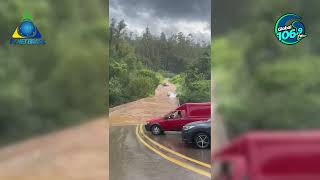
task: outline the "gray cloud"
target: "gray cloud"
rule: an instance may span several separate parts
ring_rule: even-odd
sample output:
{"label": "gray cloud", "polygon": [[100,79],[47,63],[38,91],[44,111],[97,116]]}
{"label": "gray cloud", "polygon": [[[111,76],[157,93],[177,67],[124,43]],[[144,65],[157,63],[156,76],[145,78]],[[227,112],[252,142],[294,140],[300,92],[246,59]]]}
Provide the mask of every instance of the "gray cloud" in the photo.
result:
{"label": "gray cloud", "polygon": [[162,32],[169,34],[176,33],[180,31],[186,34],[192,33],[198,40],[204,40],[209,41],[211,34],[210,24],[211,22],[211,0],[110,0],[109,11],[110,9],[110,18],[114,18],[118,20],[124,19],[130,30],[135,32],[140,33],[148,26],[152,33],[159,34]]}

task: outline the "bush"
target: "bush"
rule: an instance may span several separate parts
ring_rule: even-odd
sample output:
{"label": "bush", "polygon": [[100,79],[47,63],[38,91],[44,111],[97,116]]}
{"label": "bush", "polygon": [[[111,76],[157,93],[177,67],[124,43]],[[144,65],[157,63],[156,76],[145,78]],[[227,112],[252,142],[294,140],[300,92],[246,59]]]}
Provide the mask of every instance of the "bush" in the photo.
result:
{"label": "bush", "polygon": [[162,76],[166,78],[171,78],[175,76],[175,74],[171,72],[162,70],[160,70],[159,73],[161,73]]}
{"label": "bush", "polygon": [[191,64],[187,65],[187,68],[185,72],[179,75],[174,76],[171,80],[174,84],[177,84],[177,91],[180,102],[180,103],[193,102],[206,102],[210,101],[211,83],[211,78],[210,68],[211,70],[210,61],[210,56],[208,52],[210,49],[209,47],[206,52],[204,52],[202,56]]}
{"label": "bush", "polygon": [[200,80],[198,81],[197,81],[190,83],[190,87],[187,87],[183,85],[182,86],[180,93],[178,95],[181,105],[182,103],[191,102],[208,102],[210,101],[210,97],[211,81],[209,80]]}
{"label": "bush", "polygon": [[128,89],[130,89],[130,97],[134,100],[148,96],[152,94],[153,94],[154,90],[153,81],[150,77],[133,77],[130,81],[128,85]]}
{"label": "bush", "polygon": [[170,79],[170,83],[171,82],[176,85],[182,84],[184,80],[184,79],[183,75],[179,74],[177,75],[176,75]]}
{"label": "bush", "polygon": [[[255,60],[256,63],[249,63],[246,57],[253,50],[243,45],[241,49],[234,45],[234,39],[230,36],[215,41],[214,51],[218,52],[213,67],[213,72],[217,87],[217,94],[218,112],[223,115],[231,136],[235,136],[242,133],[251,130],[272,129],[301,129],[319,127],[320,123],[318,122],[320,102],[320,88],[319,71],[320,65],[319,56],[311,55],[296,54],[289,56],[286,54],[281,54],[271,60],[258,58],[259,61]],[[227,51],[222,51],[227,48]]]}
{"label": "bush", "polygon": [[[118,73],[113,74],[109,81],[109,97],[110,107],[114,106],[135,100],[149,96],[154,94],[155,90],[160,83],[163,79],[163,76],[159,73],[154,72],[151,70],[144,68],[128,72],[126,64],[120,63],[113,63],[118,66],[111,66],[112,70],[113,71]],[[118,65],[123,64],[120,66]]]}

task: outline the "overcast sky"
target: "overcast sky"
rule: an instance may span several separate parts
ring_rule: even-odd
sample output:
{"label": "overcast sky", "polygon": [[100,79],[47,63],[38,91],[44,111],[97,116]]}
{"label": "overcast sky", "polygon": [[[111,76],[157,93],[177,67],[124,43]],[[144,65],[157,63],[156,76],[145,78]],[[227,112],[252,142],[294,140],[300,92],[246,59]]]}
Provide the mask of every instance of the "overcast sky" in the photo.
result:
{"label": "overcast sky", "polygon": [[161,31],[167,34],[182,32],[186,35],[190,33],[198,40],[204,40],[209,42],[211,38],[211,29],[210,25],[211,21],[211,0],[109,0],[110,3],[109,8],[110,18],[114,18],[118,21],[124,19],[129,30],[140,35],[148,25],[152,34],[160,35]]}

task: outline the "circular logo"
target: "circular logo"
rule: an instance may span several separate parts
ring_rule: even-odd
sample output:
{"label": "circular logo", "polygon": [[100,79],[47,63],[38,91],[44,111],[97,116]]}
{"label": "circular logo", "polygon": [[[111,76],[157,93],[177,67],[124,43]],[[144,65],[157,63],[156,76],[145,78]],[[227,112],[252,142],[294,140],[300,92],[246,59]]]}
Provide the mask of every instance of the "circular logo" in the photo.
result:
{"label": "circular logo", "polygon": [[28,20],[24,20],[20,25],[18,28],[18,31],[20,35],[27,38],[31,38],[35,36],[36,34],[36,28],[33,23],[34,22],[32,22]]}
{"label": "circular logo", "polygon": [[304,24],[299,20],[303,19],[299,16],[295,14],[289,13],[290,14],[286,14],[279,18],[275,25],[275,35],[278,40],[282,43],[288,45],[292,45],[297,43],[301,41],[301,39],[305,38],[307,36],[305,32],[305,28]]}

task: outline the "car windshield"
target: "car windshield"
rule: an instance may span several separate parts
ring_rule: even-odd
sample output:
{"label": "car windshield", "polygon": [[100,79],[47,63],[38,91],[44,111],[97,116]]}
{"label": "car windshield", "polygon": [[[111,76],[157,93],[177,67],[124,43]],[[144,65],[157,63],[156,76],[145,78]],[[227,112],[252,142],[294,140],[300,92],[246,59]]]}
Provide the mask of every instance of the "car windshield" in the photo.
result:
{"label": "car windshield", "polygon": [[168,118],[170,117],[170,115],[175,111],[171,112],[167,114],[163,117]]}

